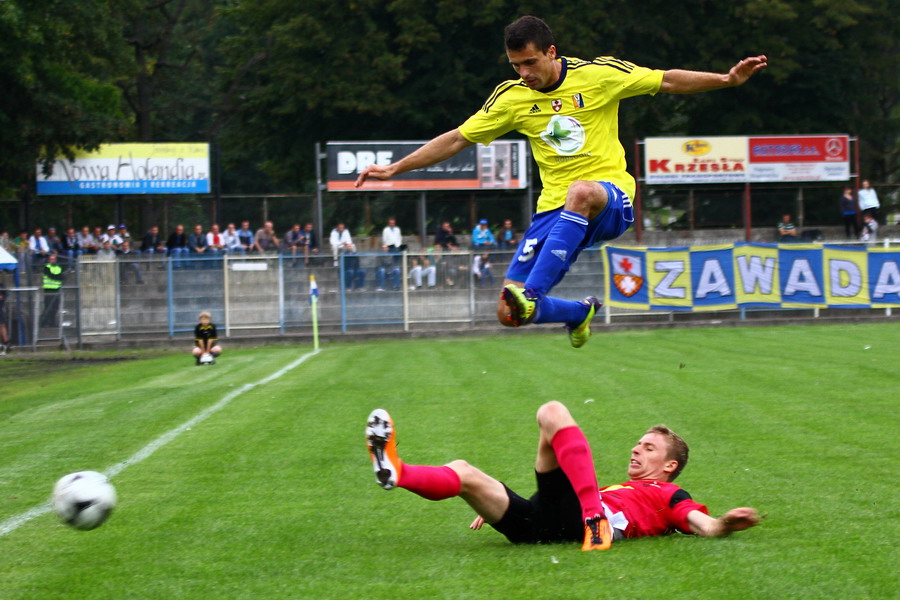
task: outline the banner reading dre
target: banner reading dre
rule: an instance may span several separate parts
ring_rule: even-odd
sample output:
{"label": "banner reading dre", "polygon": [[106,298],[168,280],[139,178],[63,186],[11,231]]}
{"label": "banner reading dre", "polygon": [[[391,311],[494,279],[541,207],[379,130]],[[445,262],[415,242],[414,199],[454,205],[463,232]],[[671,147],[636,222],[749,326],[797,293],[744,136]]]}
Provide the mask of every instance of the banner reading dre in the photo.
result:
{"label": "banner reading dre", "polygon": [[209,143],[131,143],[126,144],[103,144],[95,152],[77,151],[73,160],[62,158],[57,159],[49,176],[44,174],[41,164],[37,165],[37,195],[147,194],[204,194],[210,192],[210,174]]}
{"label": "banner reading dre", "polygon": [[341,142],[328,142],[326,146],[327,162],[327,191],[385,191],[394,190],[417,191],[440,190],[517,189],[527,188],[526,176],[526,163],[528,159],[524,140],[497,140],[486,146],[480,145],[468,147],[449,159],[431,166],[400,174],[387,181],[368,179],[361,188],[355,188],[353,184],[360,173],[371,164],[385,165],[393,163],[410,154],[427,142],[421,141]]}

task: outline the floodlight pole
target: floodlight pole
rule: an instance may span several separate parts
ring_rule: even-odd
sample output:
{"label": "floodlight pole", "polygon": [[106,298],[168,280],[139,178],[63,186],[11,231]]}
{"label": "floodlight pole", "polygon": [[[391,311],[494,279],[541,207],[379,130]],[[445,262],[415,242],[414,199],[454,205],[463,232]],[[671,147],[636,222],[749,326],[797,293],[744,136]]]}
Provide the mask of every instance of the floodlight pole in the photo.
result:
{"label": "floodlight pole", "polygon": [[322,170],[321,161],[327,159],[327,153],[322,153],[320,143],[316,141],[315,146],[316,184],[316,207],[314,216],[316,235],[316,240],[319,245],[320,250],[324,251],[323,228],[323,193],[325,186],[322,181]]}
{"label": "floodlight pole", "polygon": [[745,183],[744,192],[742,196],[742,213],[745,229],[745,242],[752,242],[751,204],[751,184],[749,183]]}

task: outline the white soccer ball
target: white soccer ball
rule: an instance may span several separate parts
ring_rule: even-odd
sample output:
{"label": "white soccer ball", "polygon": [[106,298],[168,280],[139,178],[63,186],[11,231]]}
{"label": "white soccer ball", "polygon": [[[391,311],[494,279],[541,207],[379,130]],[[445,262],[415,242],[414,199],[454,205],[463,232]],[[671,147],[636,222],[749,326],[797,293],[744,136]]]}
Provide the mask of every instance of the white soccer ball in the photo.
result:
{"label": "white soccer ball", "polygon": [[205,353],[201,355],[200,359],[200,363],[203,364],[211,364],[214,360],[212,355],[209,353]]}
{"label": "white soccer ball", "polygon": [[96,528],[106,521],[116,504],[117,498],[115,489],[106,476],[98,472],[92,471],[82,471],[69,474],[61,478],[56,484],[53,491],[53,504],[55,512],[63,522],[79,530],[90,530]]}

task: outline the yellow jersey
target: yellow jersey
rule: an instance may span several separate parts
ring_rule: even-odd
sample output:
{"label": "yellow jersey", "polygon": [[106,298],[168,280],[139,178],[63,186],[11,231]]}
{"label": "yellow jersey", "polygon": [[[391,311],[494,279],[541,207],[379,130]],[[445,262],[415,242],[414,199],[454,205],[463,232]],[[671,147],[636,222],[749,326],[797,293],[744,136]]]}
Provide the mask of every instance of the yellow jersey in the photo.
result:
{"label": "yellow jersey", "polygon": [[482,108],[459,127],[460,132],[469,142],[487,144],[514,129],[528,137],[535,160],[539,167],[543,188],[537,203],[537,213],[555,209],[563,205],[569,185],[576,180],[611,181],[632,199],[635,189],[634,178],[627,173],[624,150],[618,138],[618,105],[620,100],[639,95],[656,95],[661,85],[664,71],[645,68],[611,57],[600,57],[590,60],[560,56],[561,70],[559,81],[547,88],[532,91],[521,79],[506,81],[497,86]]}

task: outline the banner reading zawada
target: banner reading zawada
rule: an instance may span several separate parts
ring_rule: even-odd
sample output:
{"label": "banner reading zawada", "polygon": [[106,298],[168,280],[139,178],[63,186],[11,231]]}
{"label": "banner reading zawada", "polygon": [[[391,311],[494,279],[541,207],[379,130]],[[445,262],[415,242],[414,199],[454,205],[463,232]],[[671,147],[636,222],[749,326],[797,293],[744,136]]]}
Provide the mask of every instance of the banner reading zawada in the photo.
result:
{"label": "banner reading zawada", "polygon": [[609,306],[642,310],[691,311],[735,309],[741,307],[800,308],[883,308],[900,306],[900,251],[887,248],[826,245],[742,243],[699,247],[659,248],[604,246],[603,257],[607,280],[605,300]]}

